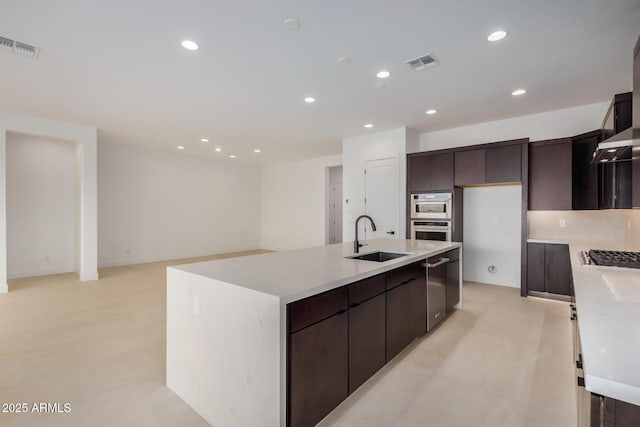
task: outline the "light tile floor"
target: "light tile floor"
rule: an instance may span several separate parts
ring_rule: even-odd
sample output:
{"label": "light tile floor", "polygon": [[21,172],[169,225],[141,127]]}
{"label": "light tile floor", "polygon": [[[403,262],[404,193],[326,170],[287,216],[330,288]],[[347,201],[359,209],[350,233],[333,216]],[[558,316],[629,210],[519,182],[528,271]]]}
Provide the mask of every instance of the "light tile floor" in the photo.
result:
{"label": "light tile floor", "polygon": [[[0,426],[69,427],[110,426],[207,426],[205,421],[165,387],[165,348],[166,294],[165,267],[176,261],[103,269],[97,282],[79,282],[74,273],[10,281],[10,293],[0,295],[0,402],[28,403],[43,402],[71,403],[71,413],[0,414]],[[349,398],[323,421],[324,426],[576,426],[571,355],[571,336],[567,303],[520,297],[517,289],[470,283],[464,286],[464,309],[454,312],[440,327],[415,342]]]}

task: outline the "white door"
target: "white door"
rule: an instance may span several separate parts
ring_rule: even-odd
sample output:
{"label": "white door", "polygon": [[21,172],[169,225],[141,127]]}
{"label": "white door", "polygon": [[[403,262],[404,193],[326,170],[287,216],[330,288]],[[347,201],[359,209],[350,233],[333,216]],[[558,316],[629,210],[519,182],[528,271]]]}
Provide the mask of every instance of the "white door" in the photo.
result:
{"label": "white door", "polygon": [[[377,227],[376,233],[371,230],[367,220],[361,220],[361,224],[365,222],[366,226],[365,236],[369,239],[378,238],[399,238],[400,213],[399,204],[399,162],[397,157],[391,158],[365,161],[365,213],[372,217]],[[360,231],[364,230],[361,225]]]}

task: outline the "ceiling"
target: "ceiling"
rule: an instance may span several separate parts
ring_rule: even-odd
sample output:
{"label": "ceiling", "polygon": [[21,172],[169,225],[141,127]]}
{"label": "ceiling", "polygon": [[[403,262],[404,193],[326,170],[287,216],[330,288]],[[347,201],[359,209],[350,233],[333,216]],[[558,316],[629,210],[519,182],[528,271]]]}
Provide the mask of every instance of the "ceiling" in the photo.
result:
{"label": "ceiling", "polygon": [[[1,0],[0,35],[40,47],[37,61],[0,50],[0,109],[99,127],[99,143],[126,143],[175,151],[178,144],[186,147],[182,152],[253,163],[280,162],[340,153],[342,138],[404,126],[424,132],[608,100],[616,93],[631,90],[633,46],[640,32],[640,0],[470,0],[450,1],[417,0],[289,1],[141,0],[133,1],[65,0]],[[413,72],[404,61],[431,52],[441,63],[422,72]],[[490,44],[485,37],[499,27],[510,31],[507,39]],[[376,73],[384,68],[392,73],[384,88],[375,88]],[[186,51],[179,43],[188,38],[201,45],[197,52]],[[299,30],[288,30],[283,22],[292,17],[301,23]],[[516,98],[510,92],[523,86],[528,92]],[[336,62],[342,55],[351,59],[347,66]],[[305,104],[305,96],[315,96],[315,104]],[[429,117],[424,112],[432,107],[439,112]],[[365,130],[365,122],[375,126]]]}

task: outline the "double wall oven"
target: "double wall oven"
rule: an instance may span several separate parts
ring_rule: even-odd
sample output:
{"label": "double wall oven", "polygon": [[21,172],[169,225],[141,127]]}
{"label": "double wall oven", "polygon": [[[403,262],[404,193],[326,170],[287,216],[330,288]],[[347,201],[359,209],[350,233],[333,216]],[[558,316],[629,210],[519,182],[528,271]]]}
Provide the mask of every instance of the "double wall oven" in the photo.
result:
{"label": "double wall oven", "polygon": [[410,235],[411,240],[428,240],[451,241],[452,225],[451,227],[452,211],[452,193],[428,193],[426,194],[411,194],[411,218]]}

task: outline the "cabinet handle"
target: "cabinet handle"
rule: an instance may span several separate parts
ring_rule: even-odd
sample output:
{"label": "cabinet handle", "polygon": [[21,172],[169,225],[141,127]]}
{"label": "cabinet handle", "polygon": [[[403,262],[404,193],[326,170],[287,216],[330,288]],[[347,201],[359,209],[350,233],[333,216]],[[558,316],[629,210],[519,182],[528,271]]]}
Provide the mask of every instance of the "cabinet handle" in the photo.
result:
{"label": "cabinet handle", "polygon": [[451,260],[448,258],[441,258],[439,261],[433,264],[429,263],[427,263],[427,267],[430,268],[434,268],[446,263],[447,263]]}
{"label": "cabinet handle", "polygon": [[387,234],[391,235],[395,235],[395,231],[388,231]]}
{"label": "cabinet handle", "polygon": [[357,307],[362,303],[353,303],[355,304],[351,304],[350,307],[351,308]]}
{"label": "cabinet handle", "polygon": [[342,314],[348,311],[348,309],[342,309],[340,310],[333,315],[336,315]]}

